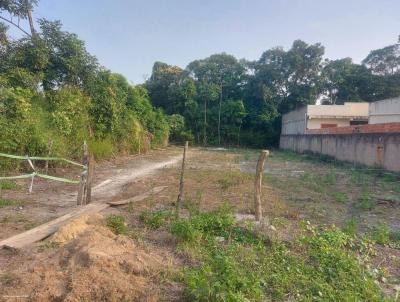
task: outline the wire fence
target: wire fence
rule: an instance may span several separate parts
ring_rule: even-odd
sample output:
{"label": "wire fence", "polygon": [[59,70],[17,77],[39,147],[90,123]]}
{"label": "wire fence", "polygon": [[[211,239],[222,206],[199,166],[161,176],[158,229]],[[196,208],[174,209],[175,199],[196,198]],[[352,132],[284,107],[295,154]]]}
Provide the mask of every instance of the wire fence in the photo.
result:
{"label": "wire fence", "polygon": [[3,180],[26,179],[31,178],[31,183],[29,189],[30,194],[33,189],[33,185],[35,177],[56,181],[73,184],[79,184],[81,180],[74,180],[62,177],[58,177],[40,173],[38,171],[33,163],[35,161],[59,161],[68,163],[82,168],[81,178],[88,173],[88,165],[81,164],[64,158],[52,157],[24,156],[15,155],[0,153],[0,157],[2,157],[19,160],[26,160],[32,170],[32,173],[14,176],[8,176],[0,177],[0,182]]}

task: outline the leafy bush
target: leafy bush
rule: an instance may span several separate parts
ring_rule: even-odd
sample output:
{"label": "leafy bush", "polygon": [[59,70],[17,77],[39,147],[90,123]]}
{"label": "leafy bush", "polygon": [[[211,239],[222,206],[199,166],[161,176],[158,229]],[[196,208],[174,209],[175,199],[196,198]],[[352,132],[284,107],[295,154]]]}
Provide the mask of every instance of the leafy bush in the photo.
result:
{"label": "leafy bush", "polygon": [[107,137],[103,139],[93,139],[89,140],[89,148],[90,152],[94,155],[96,159],[103,159],[111,157],[114,153],[114,146],[112,141],[110,137]]}
{"label": "leafy bush", "polygon": [[170,130],[170,140],[174,142],[194,141],[194,137],[190,130],[186,130],[185,127],[185,120],[183,116],[178,114],[173,114],[168,117],[168,121]]}
{"label": "leafy bush", "polygon": [[128,229],[126,224],[125,219],[123,216],[115,215],[109,215],[106,219],[106,225],[111,229],[113,233],[118,235],[121,234],[127,234]]}
{"label": "leafy bush", "polygon": [[151,228],[153,229],[157,229],[164,225],[168,221],[171,216],[171,212],[167,211],[159,211],[155,212],[145,211],[140,215],[140,220]]}

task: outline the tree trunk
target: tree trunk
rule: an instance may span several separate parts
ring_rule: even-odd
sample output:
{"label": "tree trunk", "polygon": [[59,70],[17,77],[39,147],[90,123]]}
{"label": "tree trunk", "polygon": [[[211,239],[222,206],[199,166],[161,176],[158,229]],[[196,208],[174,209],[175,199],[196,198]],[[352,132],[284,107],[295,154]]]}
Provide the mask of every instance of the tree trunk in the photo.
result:
{"label": "tree trunk", "polygon": [[28,17],[30,28],[31,33],[32,37],[34,36],[35,32],[33,21],[32,14],[32,12],[29,8],[28,13]]}
{"label": "tree trunk", "polygon": [[256,171],[255,184],[254,191],[255,189],[254,195],[255,217],[256,221],[261,221],[262,219],[262,213],[261,198],[262,176],[264,168],[265,161],[267,156],[269,155],[269,151],[267,150],[263,150],[260,155],[260,156],[258,160]]}

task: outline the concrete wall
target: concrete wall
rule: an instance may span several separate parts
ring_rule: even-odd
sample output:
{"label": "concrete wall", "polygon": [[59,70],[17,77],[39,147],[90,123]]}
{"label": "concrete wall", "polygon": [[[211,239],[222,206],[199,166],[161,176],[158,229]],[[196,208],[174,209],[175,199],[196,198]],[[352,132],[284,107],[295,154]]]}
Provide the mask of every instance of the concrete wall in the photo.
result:
{"label": "concrete wall", "polygon": [[400,97],[394,98],[375,102],[370,104],[369,115],[369,123],[374,124],[389,123],[400,122]]}
{"label": "concrete wall", "polygon": [[321,129],[321,125],[324,124],[337,124],[337,127],[345,127],[350,126],[350,120],[348,117],[347,119],[343,118],[312,118],[308,120],[307,125],[307,129]]}
{"label": "concrete wall", "polygon": [[330,156],[338,160],[369,166],[377,166],[391,171],[400,172],[400,133],[358,133],[356,134],[316,134],[294,135],[282,135],[280,141],[280,148],[301,153],[308,152]]}
{"label": "concrete wall", "polygon": [[307,115],[310,117],[337,118],[350,117],[348,118],[361,117],[368,118],[369,110],[369,103],[361,102],[359,103],[347,102],[342,105],[308,105]]}
{"label": "concrete wall", "polygon": [[303,134],[305,133],[306,125],[306,118],[307,108],[306,106],[302,108],[288,113],[283,115],[282,118],[282,126],[281,133],[284,134]]}
{"label": "concrete wall", "polygon": [[351,120],[355,120],[362,119],[366,121],[368,118],[369,103],[352,103],[350,102],[343,105],[309,105],[299,109],[290,112],[282,116],[282,127],[281,134],[304,134],[306,129],[320,129],[322,124],[337,124],[338,127],[344,127],[349,126]]}

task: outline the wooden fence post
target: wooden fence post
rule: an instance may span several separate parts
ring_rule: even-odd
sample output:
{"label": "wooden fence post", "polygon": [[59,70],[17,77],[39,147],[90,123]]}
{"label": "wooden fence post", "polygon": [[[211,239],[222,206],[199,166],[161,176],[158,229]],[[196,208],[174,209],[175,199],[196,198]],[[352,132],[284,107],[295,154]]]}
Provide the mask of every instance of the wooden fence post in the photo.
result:
{"label": "wooden fence post", "polygon": [[[88,174],[89,172],[87,168],[86,173],[82,173],[78,190],[77,203],[77,205],[83,205],[86,200],[86,186]],[[88,166],[88,147],[86,141],[84,141],[83,148],[83,165]]]}
{"label": "wooden fence post", "polygon": [[186,141],[185,144],[183,154],[183,158],[182,163],[180,180],[179,193],[176,204],[176,216],[179,217],[180,206],[183,199],[184,189],[184,173],[185,167],[186,155],[188,148],[188,141]]}
{"label": "wooden fence post", "polygon": [[269,155],[269,151],[267,150],[263,150],[260,155],[257,164],[255,181],[254,194],[255,217],[256,221],[262,221],[262,213],[261,198],[262,176],[264,168],[265,161],[267,156]]}
{"label": "wooden fence post", "polygon": [[[51,138],[48,143],[48,157],[50,157],[52,149],[53,144],[53,140]],[[45,165],[45,172],[47,176],[48,174],[48,170],[49,162],[50,161],[46,160]]]}
{"label": "wooden fence post", "polygon": [[94,158],[93,154],[90,153],[89,155],[88,168],[87,183],[86,188],[86,204],[92,203],[91,202],[92,184],[93,177],[94,173]]}

